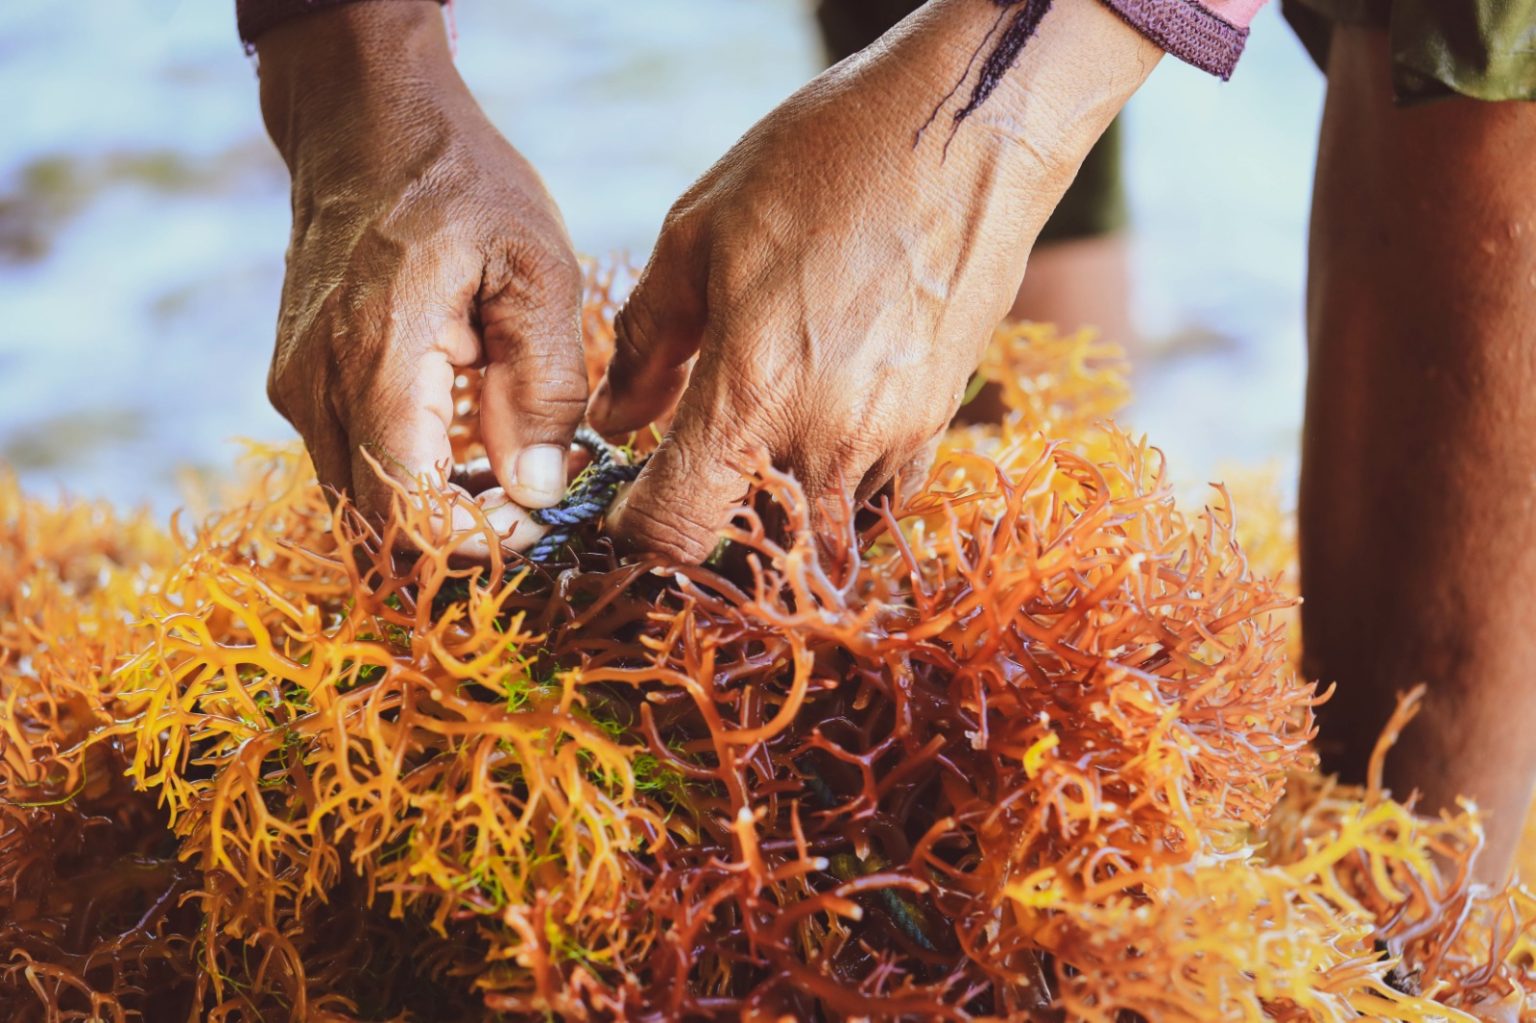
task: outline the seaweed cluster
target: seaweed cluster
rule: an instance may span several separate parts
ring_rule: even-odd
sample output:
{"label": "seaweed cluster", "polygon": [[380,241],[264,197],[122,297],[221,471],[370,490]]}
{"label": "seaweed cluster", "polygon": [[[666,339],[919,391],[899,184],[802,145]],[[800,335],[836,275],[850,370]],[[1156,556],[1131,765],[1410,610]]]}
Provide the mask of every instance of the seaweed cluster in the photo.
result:
{"label": "seaweed cluster", "polygon": [[[202,523],[165,532],[100,507],[40,503],[0,484],[0,1017],[10,1020],[160,1021],[582,1019],[1457,1020],[1519,1017],[1536,990],[1530,937],[1536,906],[1524,889],[1483,890],[1469,876],[1482,836],[1473,810],[1427,820],[1374,785],[1352,790],[1318,776],[1309,744],[1319,694],[1292,666],[1282,565],[1249,565],[1224,491],[1193,515],[1177,508],[1157,452],[1102,421],[1124,396],[1114,352],[1090,338],[1023,326],[1000,334],[989,364],[1014,410],[1003,426],[956,431],[921,492],[813,525],[794,481],[766,466],[710,567],[626,563],[590,534],[550,565],[456,563],[441,510],[403,501],[382,530],[331,506],[294,450],[253,450],[245,478]],[[601,288],[587,320],[595,369],[610,338]]]}

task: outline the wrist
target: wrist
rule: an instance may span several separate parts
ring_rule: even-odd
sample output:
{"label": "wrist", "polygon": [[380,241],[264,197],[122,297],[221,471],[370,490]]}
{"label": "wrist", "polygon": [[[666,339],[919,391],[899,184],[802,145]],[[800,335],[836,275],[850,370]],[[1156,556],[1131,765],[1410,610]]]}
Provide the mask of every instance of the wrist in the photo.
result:
{"label": "wrist", "polygon": [[1054,175],[1065,173],[1068,183],[1092,145],[1157,64],[1164,52],[1099,0],[1053,0],[1012,67],[1004,73],[989,97],[957,124],[953,116],[967,106],[981,67],[1007,24],[1025,5],[1001,8],[988,0],[933,0],[924,11],[930,60],[945,79],[934,100],[960,83],[932,124],[940,146],[955,126],[957,140],[968,133],[980,140],[990,136],[1013,148]]}
{"label": "wrist", "polygon": [[459,98],[472,103],[455,68],[439,5],[431,0],[374,0],[321,10],[286,21],[261,35],[256,44],[260,70],[260,103],[268,133],[291,170],[295,171],[310,141],[318,142],[328,151],[343,150],[349,134],[362,143],[383,124],[422,120],[421,113]]}

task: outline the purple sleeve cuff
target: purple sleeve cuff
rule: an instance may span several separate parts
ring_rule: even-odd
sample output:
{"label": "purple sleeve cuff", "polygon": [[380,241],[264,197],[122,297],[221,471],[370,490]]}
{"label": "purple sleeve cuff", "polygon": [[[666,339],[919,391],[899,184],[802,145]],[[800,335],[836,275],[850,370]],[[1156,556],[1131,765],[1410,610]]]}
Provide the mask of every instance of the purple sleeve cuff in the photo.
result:
{"label": "purple sleeve cuff", "polygon": [[1175,57],[1225,80],[1229,79],[1247,40],[1249,22],[1265,0],[1109,0],[1102,0],[1106,5],[1150,40]]}
{"label": "purple sleeve cuff", "polygon": [[[248,50],[253,49],[255,40],[262,34],[278,24],[297,16],[323,9],[367,0],[236,0],[237,23],[240,37]],[[435,0],[442,5],[450,0]]]}

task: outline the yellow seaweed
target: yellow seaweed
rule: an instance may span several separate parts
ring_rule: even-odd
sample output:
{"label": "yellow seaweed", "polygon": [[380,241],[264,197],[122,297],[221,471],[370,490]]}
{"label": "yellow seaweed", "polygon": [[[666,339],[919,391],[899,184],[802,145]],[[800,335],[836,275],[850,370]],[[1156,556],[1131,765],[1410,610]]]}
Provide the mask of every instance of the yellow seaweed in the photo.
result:
{"label": "yellow seaweed", "polygon": [[[1001,426],[955,431],[923,492],[817,537],[793,481],[764,466],[756,485],[789,524],[780,534],[746,511],[712,569],[622,564],[595,538],[556,569],[455,564],[430,511],[401,500],[396,524],[383,532],[329,505],[297,452],[258,449],[222,509],[180,534],[91,505],[49,505],[0,482],[0,998],[7,1020],[749,1019],[1452,1020],[1529,1016],[1533,900],[1525,890],[1483,891],[1468,876],[1482,836],[1472,811],[1426,820],[1371,787],[1347,789],[1318,776],[1309,744],[1317,692],[1293,668],[1282,543],[1239,528],[1225,492],[1190,516],[1176,506],[1157,451],[1106,423],[1125,395],[1114,352],[1088,336],[1019,326],[1001,334],[988,364],[1014,411]],[[594,373],[609,343],[610,278],[587,315]],[[1249,564],[1239,535],[1266,552],[1263,572]],[[472,429],[454,435],[461,458],[474,454]],[[475,380],[465,376],[460,403],[472,412]]]}

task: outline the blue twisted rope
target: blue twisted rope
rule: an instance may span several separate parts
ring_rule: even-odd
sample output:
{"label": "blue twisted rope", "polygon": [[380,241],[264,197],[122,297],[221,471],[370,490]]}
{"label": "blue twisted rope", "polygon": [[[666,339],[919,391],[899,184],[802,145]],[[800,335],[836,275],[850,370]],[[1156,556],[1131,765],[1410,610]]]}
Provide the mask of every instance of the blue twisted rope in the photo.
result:
{"label": "blue twisted rope", "polygon": [[591,453],[593,461],[577,478],[559,505],[531,512],[534,522],[551,528],[525,555],[530,562],[541,563],[551,560],[564,545],[568,544],[579,527],[597,521],[611,504],[619,486],[636,478],[644,463],[631,464],[617,460],[616,450],[591,428],[584,426],[576,430],[575,441]]}

